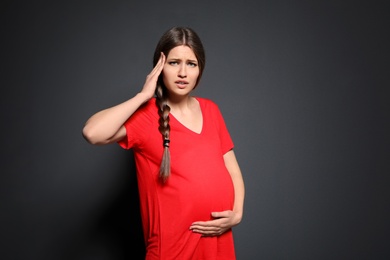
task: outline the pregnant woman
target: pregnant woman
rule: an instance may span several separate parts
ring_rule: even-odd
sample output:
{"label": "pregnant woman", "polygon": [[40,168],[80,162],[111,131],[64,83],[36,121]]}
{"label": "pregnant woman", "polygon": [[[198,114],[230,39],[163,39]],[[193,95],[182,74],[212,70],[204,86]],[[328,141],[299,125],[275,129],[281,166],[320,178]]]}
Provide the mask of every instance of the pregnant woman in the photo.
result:
{"label": "pregnant woman", "polygon": [[163,259],[236,259],[233,240],[232,227],[240,223],[243,215],[244,193],[244,182],[233,149],[233,143],[217,105],[208,99],[191,96],[191,92],[198,84],[205,66],[205,55],[203,46],[197,34],[191,28],[175,27],[166,32],[161,38],[155,50],[153,62],[154,68],[147,77],[143,88],[137,95],[122,103],[94,114],[86,123],[83,129],[83,135],[90,144],[107,144],[116,142],[125,149],[133,149],[135,158],[140,198],[141,212],[146,248],[146,260]]}

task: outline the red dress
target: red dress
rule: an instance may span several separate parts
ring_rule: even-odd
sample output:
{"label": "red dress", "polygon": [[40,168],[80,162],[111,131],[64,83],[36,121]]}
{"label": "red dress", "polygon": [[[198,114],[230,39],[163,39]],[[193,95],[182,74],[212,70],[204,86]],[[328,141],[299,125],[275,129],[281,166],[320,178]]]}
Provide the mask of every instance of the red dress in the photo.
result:
{"label": "red dress", "polygon": [[220,236],[212,237],[203,237],[199,234],[192,232],[189,228],[193,222],[212,220],[211,212],[232,210],[234,199],[234,189],[230,175],[224,164],[223,155],[233,148],[233,143],[228,132],[221,114],[216,104],[209,100],[197,97],[202,112],[203,120],[202,130],[200,134],[194,132],[183,125],[170,114],[170,132],[171,174],[165,184],[160,183],[158,177],[159,168],[163,151],[162,137],[158,129],[158,112],[154,98],[142,106],[124,123],[128,135],[118,143],[125,149],[133,148],[136,163],[137,175],[140,196],[141,214],[147,253],[146,260],[161,259],[165,260],[210,259],[235,259],[232,230],[229,230]]}

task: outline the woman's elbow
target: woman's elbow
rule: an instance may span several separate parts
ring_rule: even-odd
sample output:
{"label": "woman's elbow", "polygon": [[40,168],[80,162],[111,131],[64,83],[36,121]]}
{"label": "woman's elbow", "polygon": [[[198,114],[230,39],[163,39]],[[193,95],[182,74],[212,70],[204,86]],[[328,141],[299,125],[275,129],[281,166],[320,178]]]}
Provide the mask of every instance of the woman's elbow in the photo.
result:
{"label": "woman's elbow", "polygon": [[96,131],[92,130],[94,129],[92,128],[87,125],[85,125],[82,131],[82,135],[87,142],[94,145],[98,145],[103,143],[102,140],[99,139],[97,133],[96,135]]}

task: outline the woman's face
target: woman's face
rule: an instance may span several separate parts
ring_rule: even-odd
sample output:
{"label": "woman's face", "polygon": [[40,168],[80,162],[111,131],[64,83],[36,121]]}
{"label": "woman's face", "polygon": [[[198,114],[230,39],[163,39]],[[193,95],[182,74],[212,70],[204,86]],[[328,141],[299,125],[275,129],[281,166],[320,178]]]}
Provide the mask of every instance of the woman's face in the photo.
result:
{"label": "woman's face", "polygon": [[169,95],[175,95],[180,96],[187,95],[193,90],[196,85],[199,74],[199,69],[198,62],[194,53],[190,47],[182,45],[174,48],[170,51],[166,59],[166,62],[163,69],[163,81],[168,91]]}

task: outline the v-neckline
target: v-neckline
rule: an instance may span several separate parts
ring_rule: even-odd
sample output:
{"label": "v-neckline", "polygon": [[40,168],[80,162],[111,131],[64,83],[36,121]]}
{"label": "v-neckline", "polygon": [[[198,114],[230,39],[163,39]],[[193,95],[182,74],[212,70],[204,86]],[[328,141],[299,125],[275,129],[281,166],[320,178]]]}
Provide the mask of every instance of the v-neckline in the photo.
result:
{"label": "v-neckline", "polygon": [[203,131],[204,127],[204,116],[201,102],[195,97],[194,97],[197,102],[198,102],[200,111],[201,113],[201,127],[200,132],[197,132],[191,129],[178,120],[171,112],[169,115],[172,119],[173,119],[180,125],[184,128],[193,133],[197,135],[201,135]]}

